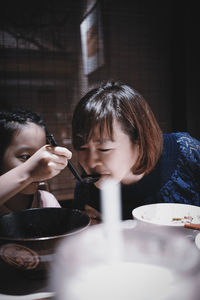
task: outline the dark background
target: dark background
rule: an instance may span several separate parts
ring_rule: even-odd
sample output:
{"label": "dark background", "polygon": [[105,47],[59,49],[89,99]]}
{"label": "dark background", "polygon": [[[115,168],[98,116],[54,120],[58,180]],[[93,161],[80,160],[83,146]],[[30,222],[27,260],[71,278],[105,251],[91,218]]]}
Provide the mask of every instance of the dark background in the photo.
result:
{"label": "dark background", "polygon": [[[28,0],[30,1],[7,1],[2,6],[0,12],[0,109],[24,108],[33,110],[41,114],[50,130],[55,136],[60,145],[66,146],[73,151],[71,143],[71,120],[74,107],[84,93],[94,85],[101,80],[114,79],[123,81],[138,90],[150,104],[156,116],[163,131],[167,132],[176,131],[187,131],[196,138],[200,139],[200,128],[199,115],[200,107],[199,88],[200,84],[199,75],[199,43],[200,31],[198,10],[192,1],[187,3],[179,1],[154,1],[137,0],[133,1],[103,0],[96,1],[92,0],[38,1]],[[80,24],[97,2],[99,6],[102,28],[105,59],[105,64],[89,75],[84,75],[82,58],[80,28]],[[67,169],[50,181],[50,189],[59,200],[73,199],[74,178]],[[73,161],[76,165],[76,156],[74,152]]]}

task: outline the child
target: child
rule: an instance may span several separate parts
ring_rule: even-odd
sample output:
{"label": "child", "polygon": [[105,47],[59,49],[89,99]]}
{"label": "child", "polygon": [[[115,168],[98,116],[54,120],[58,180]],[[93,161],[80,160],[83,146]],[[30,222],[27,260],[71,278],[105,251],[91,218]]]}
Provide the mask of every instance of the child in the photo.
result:
{"label": "child", "polygon": [[62,147],[51,147],[50,145],[46,145],[46,131],[45,126],[38,114],[28,111],[18,111],[14,112],[0,112],[0,135],[1,139],[0,156],[0,215],[2,215],[16,210],[20,210],[28,208],[41,207],[60,207],[59,203],[53,195],[46,191],[40,191],[38,188],[40,182],[51,178],[57,175],[67,165],[67,161],[71,158],[71,152]]}
{"label": "child", "polygon": [[84,96],[77,105],[74,112],[72,124],[73,136],[73,145],[78,155],[78,161],[85,172],[89,174],[98,173],[101,177],[95,184],[84,186],[83,184],[77,183],[75,190],[75,205],[77,208],[86,209],[92,218],[100,218],[99,213],[101,209],[99,199],[99,188],[102,180],[108,178],[112,178],[121,183],[122,203],[123,219],[127,219],[132,218],[132,211],[135,207],[147,204],[161,202],[172,202],[200,205],[200,142],[193,138],[187,133],[180,133],[162,134],[161,130],[148,104],[142,96],[136,91],[127,85],[117,82],[107,82],[101,86],[93,89]]}

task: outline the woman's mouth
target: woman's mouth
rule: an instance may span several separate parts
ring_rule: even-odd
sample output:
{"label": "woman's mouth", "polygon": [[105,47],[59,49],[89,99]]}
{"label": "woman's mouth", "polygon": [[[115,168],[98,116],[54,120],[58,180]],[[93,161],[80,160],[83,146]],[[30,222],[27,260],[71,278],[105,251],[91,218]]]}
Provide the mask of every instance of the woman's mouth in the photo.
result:
{"label": "woman's mouth", "polygon": [[106,178],[110,177],[110,174],[106,173],[100,174],[100,178],[99,176],[98,182],[97,180],[94,184],[97,188],[101,188],[100,187],[102,181],[108,179]]}

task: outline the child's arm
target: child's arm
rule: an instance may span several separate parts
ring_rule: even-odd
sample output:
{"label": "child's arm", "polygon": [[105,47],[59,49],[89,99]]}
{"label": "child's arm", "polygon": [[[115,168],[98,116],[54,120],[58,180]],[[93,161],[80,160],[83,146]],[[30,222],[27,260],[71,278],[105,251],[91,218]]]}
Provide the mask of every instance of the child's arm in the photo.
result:
{"label": "child's arm", "polygon": [[33,182],[38,182],[46,180],[51,178],[57,175],[62,170],[67,166],[68,160],[71,158],[72,154],[69,150],[63,147],[53,147],[46,145],[41,148],[25,162],[7,172],[0,177],[0,205],[1,205],[22,190],[27,186]]}

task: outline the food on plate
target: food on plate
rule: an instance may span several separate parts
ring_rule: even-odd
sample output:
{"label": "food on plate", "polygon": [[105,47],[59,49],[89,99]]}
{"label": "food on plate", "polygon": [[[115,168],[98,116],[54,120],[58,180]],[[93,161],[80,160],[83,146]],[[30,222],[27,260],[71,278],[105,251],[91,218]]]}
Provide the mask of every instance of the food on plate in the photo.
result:
{"label": "food on plate", "polygon": [[191,216],[186,216],[182,217],[176,217],[172,218],[172,222],[179,223],[185,223],[183,224],[187,223],[191,223],[193,221],[193,217]]}
{"label": "food on plate", "polygon": [[132,214],[134,219],[144,222],[159,225],[169,226],[176,227],[182,227],[186,224],[190,224],[191,223],[196,224],[200,224],[200,207],[199,207],[192,205],[183,204],[177,203],[157,203],[155,204],[151,204],[138,207],[133,210]]}

